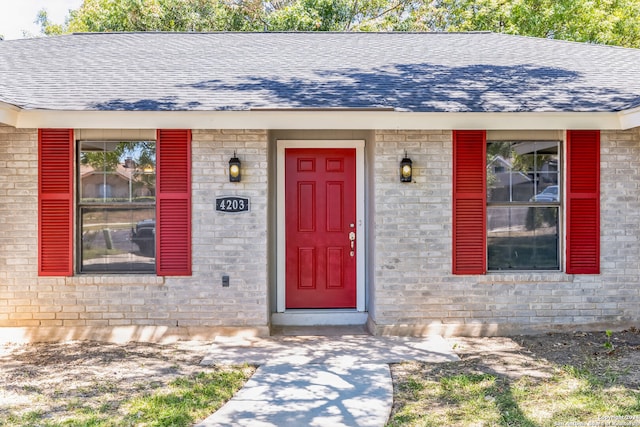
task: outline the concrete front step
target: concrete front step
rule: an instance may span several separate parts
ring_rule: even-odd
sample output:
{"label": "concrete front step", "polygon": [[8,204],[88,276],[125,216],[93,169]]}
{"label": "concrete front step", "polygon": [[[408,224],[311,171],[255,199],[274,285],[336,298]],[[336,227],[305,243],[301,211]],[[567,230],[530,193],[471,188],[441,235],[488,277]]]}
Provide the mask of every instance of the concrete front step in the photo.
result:
{"label": "concrete front step", "polygon": [[284,336],[236,338],[217,337],[209,352],[202,361],[202,365],[225,364],[241,364],[246,363],[255,365],[274,364],[291,364],[295,365],[329,363],[396,363],[412,360],[437,363],[459,360],[448,343],[441,336],[432,336],[420,338],[406,337],[384,337],[365,335],[345,335],[341,336]]}

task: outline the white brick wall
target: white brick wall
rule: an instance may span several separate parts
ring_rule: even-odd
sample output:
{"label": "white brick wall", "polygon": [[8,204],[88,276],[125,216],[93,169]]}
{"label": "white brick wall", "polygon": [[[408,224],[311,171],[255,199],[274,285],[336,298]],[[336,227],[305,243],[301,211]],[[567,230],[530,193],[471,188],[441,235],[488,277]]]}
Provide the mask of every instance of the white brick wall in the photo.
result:
{"label": "white brick wall", "polygon": [[[265,131],[193,131],[193,197],[193,277],[163,277],[149,275],[79,275],[67,278],[37,277],[37,129],[22,130],[0,125],[0,300],[0,326],[75,327],[135,327],[149,326],[201,328],[206,327],[257,328],[258,333],[265,333],[268,322],[267,289],[266,188],[267,135]],[[221,195],[239,195],[251,198],[251,212],[246,214],[226,215],[215,212],[214,198]],[[228,161],[235,149],[242,162],[242,183],[228,183]],[[223,288],[220,281],[223,274],[231,276],[231,287]]]}
{"label": "white brick wall", "polygon": [[[0,325],[13,325],[30,326],[39,325],[41,320],[34,317],[44,315],[37,309],[31,309],[34,299],[46,305],[54,305],[53,299],[38,295],[37,289],[31,287],[37,271],[36,243],[37,231],[37,131],[30,129],[16,129],[0,125]],[[43,285],[43,291],[50,291],[55,284],[55,280],[49,279]],[[50,319],[56,315],[47,314]]]}
{"label": "white brick wall", "polygon": [[[376,292],[375,317],[369,324],[378,333],[424,333],[493,334],[569,328],[620,327],[638,322],[640,315],[640,129],[622,132],[602,132],[601,165],[601,222],[602,248],[601,275],[568,275],[561,273],[490,274],[481,276],[451,276],[452,149],[450,132],[378,131],[375,146],[375,258],[374,273]],[[406,149],[414,164],[415,183],[401,184],[398,178],[398,165]]]}
{"label": "white brick wall", "polygon": [[[568,328],[622,327],[640,320],[640,129],[622,132],[606,131],[602,133],[601,166],[602,275],[567,275],[563,273],[513,273],[466,276],[451,276],[452,148],[450,131],[377,131],[376,140],[367,142],[369,175],[374,181],[367,195],[375,223],[369,226],[373,258],[369,260],[370,307],[373,317],[369,324],[376,333],[432,333],[492,334]],[[80,335],[60,335],[52,331],[90,330],[79,336],[96,338],[94,330],[161,328],[225,331],[229,328],[244,328],[266,333],[269,320],[268,249],[274,244],[268,240],[268,136],[266,131],[239,130],[235,131],[193,130],[193,220],[193,277],[160,277],[149,275],[79,275],[68,278],[37,277],[37,131],[0,126],[0,326],[49,328],[52,337],[67,338]],[[214,211],[215,198],[226,194],[251,198],[251,212],[242,214],[222,214]],[[400,184],[397,167],[406,150],[414,163],[414,183]],[[228,183],[227,163],[235,149],[242,162],[242,183]],[[221,276],[230,275],[231,287],[222,288]],[[130,335],[152,340],[156,335],[133,332]]]}

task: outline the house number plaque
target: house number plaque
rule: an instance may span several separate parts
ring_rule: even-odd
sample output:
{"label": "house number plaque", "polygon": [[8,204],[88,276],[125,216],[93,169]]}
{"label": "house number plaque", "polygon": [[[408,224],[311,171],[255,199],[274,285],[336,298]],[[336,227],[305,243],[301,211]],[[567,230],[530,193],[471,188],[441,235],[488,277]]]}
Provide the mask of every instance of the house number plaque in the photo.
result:
{"label": "house number plaque", "polygon": [[249,210],[249,198],[237,197],[233,196],[217,197],[216,200],[216,211],[229,213],[248,212]]}

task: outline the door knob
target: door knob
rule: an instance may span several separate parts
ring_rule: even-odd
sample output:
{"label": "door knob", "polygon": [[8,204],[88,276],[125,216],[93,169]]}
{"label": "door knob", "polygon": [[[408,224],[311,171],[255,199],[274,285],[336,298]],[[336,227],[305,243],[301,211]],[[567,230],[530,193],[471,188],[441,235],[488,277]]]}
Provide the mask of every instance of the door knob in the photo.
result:
{"label": "door knob", "polygon": [[356,238],[355,231],[354,233],[353,231],[349,233],[350,247],[351,247],[350,256],[353,257],[354,255],[354,246],[355,236]]}

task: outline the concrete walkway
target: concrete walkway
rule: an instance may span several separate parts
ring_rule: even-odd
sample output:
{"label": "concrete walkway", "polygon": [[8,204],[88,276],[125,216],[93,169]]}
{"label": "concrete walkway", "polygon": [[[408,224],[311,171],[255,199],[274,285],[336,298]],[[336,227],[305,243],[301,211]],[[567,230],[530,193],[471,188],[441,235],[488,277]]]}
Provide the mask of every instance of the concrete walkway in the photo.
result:
{"label": "concrete walkway", "polygon": [[386,337],[375,337],[367,335],[347,336],[303,336],[235,339],[217,338],[209,354],[201,361],[202,365],[246,363],[260,365],[254,375],[237,394],[218,411],[200,423],[196,427],[233,426],[269,427],[298,426],[351,426],[383,427],[388,420],[393,401],[393,389],[389,364],[412,360],[439,363],[459,360],[445,340],[440,337],[414,338]]}

